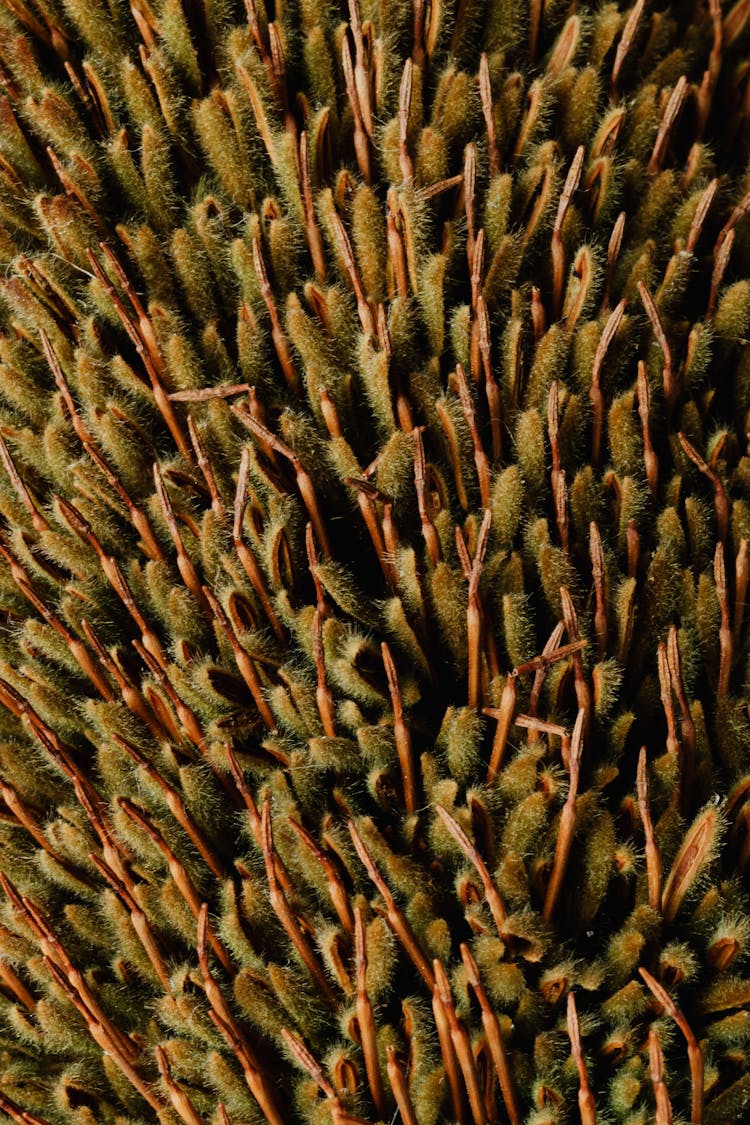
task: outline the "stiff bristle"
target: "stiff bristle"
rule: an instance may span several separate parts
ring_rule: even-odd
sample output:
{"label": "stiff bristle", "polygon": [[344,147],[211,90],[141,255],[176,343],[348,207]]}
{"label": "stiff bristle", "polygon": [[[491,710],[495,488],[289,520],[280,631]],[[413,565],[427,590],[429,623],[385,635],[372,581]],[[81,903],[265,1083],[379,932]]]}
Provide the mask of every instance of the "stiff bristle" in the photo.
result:
{"label": "stiff bristle", "polygon": [[2,0],[0,7],[0,922],[0,1112],[21,1125],[375,1125],[566,1125],[720,1125],[748,1120],[750,784],[748,584],[750,580],[750,3],[746,0],[527,0]]}

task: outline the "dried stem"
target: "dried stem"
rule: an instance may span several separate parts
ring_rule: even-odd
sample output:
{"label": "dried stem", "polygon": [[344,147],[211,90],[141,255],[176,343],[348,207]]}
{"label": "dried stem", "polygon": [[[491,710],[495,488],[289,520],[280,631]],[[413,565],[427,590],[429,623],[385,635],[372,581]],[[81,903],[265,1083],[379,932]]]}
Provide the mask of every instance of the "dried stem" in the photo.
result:
{"label": "dried stem", "polygon": [[376,1110],[381,1119],[387,1119],[387,1107],[379,1061],[377,1039],[373,1007],[367,991],[366,979],[367,965],[366,935],[362,911],[357,907],[355,914],[356,969],[357,981],[356,1012],[369,1087]]}
{"label": "dried stem", "polygon": [[666,412],[670,416],[674,406],[678,392],[678,387],[674,377],[672,353],[658,310],[651,295],[643,282],[638,281],[638,290],[645,309],[652,326],[655,337],[663,355],[663,389]]}
{"label": "dried stem", "polygon": [[655,839],[649,801],[646,750],[645,745],[640,751],[637,770],[637,783],[638,805],[644,832],[649,904],[654,911],[660,912],[662,891],[661,887],[662,873],[661,856]]}
{"label": "dried stem", "polygon": [[430,990],[434,989],[435,984],[433,972],[429,962],[422,951],[406,917],[396,904],[392,894],[354,823],[349,820],[349,831],[356,851],[366,870],[368,875],[385,902],[387,921]]}
{"label": "dried stem", "polygon": [[461,826],[441,804],[436,804],[436,810],[447,830],[459,846],[468,860],[472,863],[480,877],[487,902],[499,935],[502,939],[506,915],[506,910],[500,894],[482,856],[475,845],[469,838]]}
{"label": "dried stem", "polygon": [[577,1067],[579,1078],[579,1085],[578,1102],[582,1125],[596,1125],[596,1105],[594,1097],[589,1085],[587,1069],[582,1049],[579,1024],[575,996],[572,990],[568,993],[567,1008],[567,1025],[571,1046],[572,1055]]}
{"label": "dried stem", "polygon": [[676,1023],[686,1040],[692,1087],[691,1125],[700,1125],[703,1120],[703,1099],[704,1065],[701,1047],[683,1014],[663,987],[645,968],[641,967],[639,973],[649,989],[667,1013]]}
{"label": "dried stem", "polygon": [[647,481],[651,495],[655,498],[657,494],[659,462],[651,441],[650,424],[650,389],[646,366],[643,360],[638,360],[638,368],[637,387],[638,409],[641,420],[644,449],[644,461]]}
{"label": "dried stem", "polygon": [[660,1042],[656,1031],[651,1026],[648,1039],[650,1072],[654,1092],[656,1113],[655,1125],[672,1125],[672,1115],[671,1106],[667,1089],[664,1079],[664,1061]]}
{"label": "dried stem", "polygon": [[261,814],[262,845],[271,905],[282,926],[322,995],[331,1007],[338,1002],[310,943],[287,899],[276,872],[275,855],[270,807],[270,797],[266,795]]}
{"label": "dried stem", "polygon": [[516,676],[512,673],[508,673],[499,708],[495,709],[484,708],[483,713],[495,718],[497,722],[488,768],[487,779],[488,784],[492,783],[501,769],[508,737],[513,721],[516,705],[517,683]]}
{"label": "dried stem", "polygon": [[568,794],[560,816],[553,866],[546,892],[543,913],[544,920],[549,922],[553,916],[562,886],[575,831],[576,817],[576,801],[578,789],[585,717],[585,710],[581,707],[578,712],[572,736],[569,766],[569,783]]}
{"label": "dried stem", "polygon": [[412,1103],[407,1082],[395,1049],[390,1043],[387,1047],[387,1069],[389,1081],[403,1125],[420,1125]]}
{"label": "dried stem", "polygon": [[719,538],[722,544],[726,544],[729,530],[729,524],[730,504],[723,483],[718,475],[699,453],[683,433],[679,431],[678,436],[684,451],[689,458],[696,466],[712,483],[714,490],[714,504]]}
{"label": "dried stem", "polygon": [[404,720],[401,692],[396,669],[388,644],[382,641],[381,652],[386,672],[393,711],[394,731],[396,747],[402,780],[405,807],[408,814],[416,813],[418,801],[418,792],[414,756],[409,730]]}
{"label": "dried stem", "polygon": [[727,588],[723,545],[720,541],[716,546],[714,558],[714,574],[716,594],[721,614],[721,624],[719,633],[720,655],[720,664],[717,689],[717,695],[721,697],[727,695],[729,690],[733,651],[732,633],[730,623],[730,615]]}

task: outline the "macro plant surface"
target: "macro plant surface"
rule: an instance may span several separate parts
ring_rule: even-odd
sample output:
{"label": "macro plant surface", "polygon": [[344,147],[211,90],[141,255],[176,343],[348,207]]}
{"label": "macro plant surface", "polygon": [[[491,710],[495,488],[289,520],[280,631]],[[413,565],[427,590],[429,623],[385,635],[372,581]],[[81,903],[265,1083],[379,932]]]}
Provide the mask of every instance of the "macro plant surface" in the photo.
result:
{"label": "macro plant surface", "polygon": [[747,870],[750,865],[750,666],[745,605],[750,571],[750,86],[749,3],[363,0],[246,0],[4,0],[0,10],[0,851],[0,1110],[21,1125],[294,1125],[301,1122],[719,1124],[747,1119],[750,1100]]}

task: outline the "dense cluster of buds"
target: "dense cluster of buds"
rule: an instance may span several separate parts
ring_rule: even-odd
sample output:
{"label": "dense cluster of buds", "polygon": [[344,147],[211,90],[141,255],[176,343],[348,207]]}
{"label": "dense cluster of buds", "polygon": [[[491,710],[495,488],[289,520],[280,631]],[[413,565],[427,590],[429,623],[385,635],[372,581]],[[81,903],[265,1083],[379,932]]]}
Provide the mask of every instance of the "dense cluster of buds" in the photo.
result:
{"label": "dense cluster of buds", "polygon": [[750,618],[750,1],[707,0],[267,0],[1,0],[0,42],[0,1110],[19,1125],[353,1125],[367,1123],[718,1125],[746,1119],[749,1103]]}

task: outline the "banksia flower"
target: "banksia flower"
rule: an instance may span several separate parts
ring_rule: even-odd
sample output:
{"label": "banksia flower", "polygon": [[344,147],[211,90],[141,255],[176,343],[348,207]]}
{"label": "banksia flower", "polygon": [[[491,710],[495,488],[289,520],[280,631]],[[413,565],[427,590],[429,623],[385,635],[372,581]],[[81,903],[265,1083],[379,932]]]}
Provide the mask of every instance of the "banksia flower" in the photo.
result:
{"label": "banksia flower", "polygon": [[746,1119],[749,1100],[750,689],[747,598],[750,579],[750,120],[747,0],[658,4],[502,2],[182,3],[178,0],[3,0],[0,24],[0,1112],[21,1125],[381,1123],[721,1123]]}

